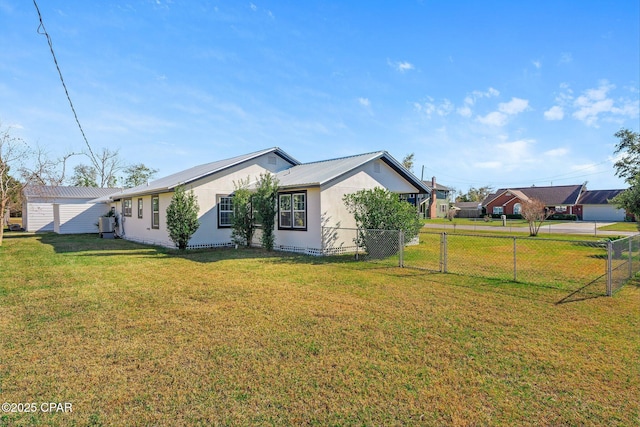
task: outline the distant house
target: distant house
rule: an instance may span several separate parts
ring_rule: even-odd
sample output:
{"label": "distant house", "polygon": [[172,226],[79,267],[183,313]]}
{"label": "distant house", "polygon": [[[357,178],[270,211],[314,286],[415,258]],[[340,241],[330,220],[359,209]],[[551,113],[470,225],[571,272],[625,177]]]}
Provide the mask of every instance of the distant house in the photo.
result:
{"label": "distant house", "polygon": [[624,221],[627,216],[623,209],[619,209],[608,201],[624,190],[587,190],[585,184],[577,185],[532,187],[501,189],[488,196],[481,204],[487,214],[500,215],[516,215],[520,214],[522,203],[530,199],[537,199],[543,201],[548,209],[560,214],[568,214],[575,215],[578,220],[593,221]]}
{"label": "distant house", "polygon": [[522,203],[531,199],[536,199],[542,201],[548,209],[551,209],[560,214],[572,214],[580,218],[582,217],[582,207],[578,202],[580,198],[586,189],[586,184],[581,185],[549,186],[539,186],[500,189],[486,197],[482,204],[483,210],[490,215],[521,215]]}
{"label": "distant house", "polygon": [[30,185],[23,189],[22,217],[23,227],[26,231],[35,232],[55,231],[62,233],[84,233],[97,231],[95,224],[99,216],[105,214],[109,206],[89,203],[91,200],[111,194],[120,189],[108,188],[59,186],[50,186]]}
{"label": "distant house", "polygon": [[624,209],[619,209],[608,201],[625,190],[618,190],[592,190],[584,192],[580,198],[579,203],[582,208],[582,219],[586,221],[613,221],[618,222],[623,221],[628,217]]}
{"label": "distant house", "polygon": [[450,195],[453,189],[437,183],[435,177],[432,177],[430,182],[424,180],[424,185],[430,190],[429,197],[422,199],[420,203],[420,211],[423,218],[445,218],[451,206]]}
{"label": "distant house", "polygon": [[[279,183],[277,224],[275,232],[276,249],[318,255],[327,253],[322,227],[355,227],[353,216],[348,213],[342,200],[343,195],[367,188],[382,187],[402,195],[429,193],[428,188],[397,161],[385,151],[376,152],[317,162],[302,164],[279,148],[272,148],[194,167],[140,186],[118,192],[105,198],[118,213],[120,217],[118,233],[124,238],[145,243],[174,247],[168,235],[165,213],[176,187],[183,186],[196,194],[200,208],[199,216],[200,226],[189,242],[190,248],[226,246],[231,245],[234,183],[247,178],[255,181],[261,173],[274,173]],[[334,241],[333,248],[340,244]]]}
{"label": "distant house", "polygon": [[478,218],[482,216],[482,207],[481,202],[474,201],[476,202],[457,202],[453,205],[458,209],[457,218]]}

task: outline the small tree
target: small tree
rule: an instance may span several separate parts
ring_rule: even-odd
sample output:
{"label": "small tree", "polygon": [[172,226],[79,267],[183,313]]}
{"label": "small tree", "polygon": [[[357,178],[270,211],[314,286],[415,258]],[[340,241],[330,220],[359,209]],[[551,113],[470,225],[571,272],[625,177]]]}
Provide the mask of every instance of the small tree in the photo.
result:
{"label": "small tree", "polygon": [[255,221],[261,225],[262,232],[261,241],[263,248],[269,251],[273,250],[275,242],[275,235],[274,233],[277,209],[278,180],[270,173],[260,174],[256,192],[252,197],[253,205],[256,215]]}
{"label": "small tree", "polygon": [[422,225],[419,219],[416,208],[407,202],[400,200],[399,195],[378,187],[373,189],[367,189],[346,195],[342,198],[348,211],[354,215],[357,226],[360,230],[356,243],[365,247],[368,253],[377,249],[373,246],[378,243],[374,237],[378,234],[366,230],[399,230],[404,232],[406,242],[417,236]]}
{"label": "small tree", "polygon": [[[23,140],[12,135],[9,128],[0,129],[0,219],[4,217],[7,208],[10,202],[16,195],[20,193],[24,185],[10,175],[11,166],[14,165],[20,166],[29,153],[28,149]],[[0,246],[2,246],[4,229],[4,224],[0,221]]]}
{"label": "small tree", "polygon": [[234,182],[233,205],[232,232],[232,241],[239,245],[244,245],[250,247],[255,230],[253,210],[251,198],[253,193],[249,190],[250,180],[248,176],[245,180],[242,179],[237,182]]}
{"label": "small tree", "polygon": [[538,232],[544,221],[553,215],[554,211],[546,209],[546,205],[541,200],[535,199],[530,199],[523,202],[521,206],[521,214],[522,218],[528,221],[530,233],[530,236],[537,236]]}
{"label": "small tree", "polygon": [[156,169],[152,169],[148,167],[142,163],[127,166],[123,171],[126,175],[123,183],[125,188],[130,188],[145,184],[159,171]]}
{"label": "small tree", "polygon": [[407,169],[410,171],[413,171],[414,161],[415,154],[414,153],[410,153],[405,156],[402,160],[402,165]]}
{"label": "small tree", "polygon": [[638,228],[640,231],[640,133],[626,129],[622,129],[614,135],[619,139],[615,152],[616,154],[623,153],[622,157],[615,163],[616,173],[618,177],[624,178],[626,182],[630,187],[612,199],[611,202],[630,213],[633,214],[638,222]]}
{"label": "small tree", "polygon": [[197,198],[192,190],[188,192],[181,186],[175,189],[171,202],[166,211],[166,220],[170,238],[180,250],[185,250],[192,235],[196,232],[199,227],[198,215],[199,209]]}

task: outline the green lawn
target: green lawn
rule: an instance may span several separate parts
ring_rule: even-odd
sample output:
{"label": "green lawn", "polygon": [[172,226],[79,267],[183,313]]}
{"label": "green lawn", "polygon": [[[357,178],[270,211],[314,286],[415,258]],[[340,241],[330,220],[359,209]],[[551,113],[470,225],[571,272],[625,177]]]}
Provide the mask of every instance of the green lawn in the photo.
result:
{"label": "green lawn", "polygon": [[520,425],[638,425],[639,418],[640,282],[629,284],[613,297],[592,298],[559,305],[567,290],[354,262],[351,257],[320,258],[230,249],[178,253],[118,240],[99,239],[94,236],[67,236],[8,233],[0,250],[0,401],[21,403],[70,402],[73,413],[0,413],[0,425],[22,426],[153,425]]}
{"label": "green lawn", "polygon": [[618,222],[613,224],[605,226],[599,227],[598,230],[611,231],[619,231],[638,232],[638,222]]}

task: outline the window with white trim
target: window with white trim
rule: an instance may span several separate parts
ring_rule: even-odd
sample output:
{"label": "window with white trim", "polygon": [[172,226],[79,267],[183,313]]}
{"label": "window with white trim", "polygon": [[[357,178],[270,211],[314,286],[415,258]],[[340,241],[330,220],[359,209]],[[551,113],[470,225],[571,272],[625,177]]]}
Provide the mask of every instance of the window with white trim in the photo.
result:
{"label": "window with white trim", "polygon": [[123,215],[126,217],[131,217],[132,215],[132,199],[130,198],[126,198],[128,199],[123,199]]}
{"label": "window with white trim", "polygon": [[279,229],[289,229],[306,230],[307,224],[307,196],[306,192],[296,192],[292,193],[280,193],[278,196],[278,219],[279,217],[278,223]]}
{"label": "window with white trim", "polygon": [[500,214],[500,215],[504,213],[504,211],[503,206],[494,206],[493,209],[493,214]]}
{"label": "window with white trim", "polygon": [[138,217],[139,219],[143,218],[143,200],[142,198],[138,198]]}
{"label": "window with white trim", "polygon": [[218,228],[227,228],[232,226],[234,213],[233,208],[233,196],[218,196]]}
{"label": "window with white trim", "polygon": [[515,203],[513,209],[513,213],[516,215],[520,215],[521,213],[522,205],[519,203]]}
{"label": "window with white trim", "polygon": [[159,215],[160,208],[159,207],[159,196],[154,194],[151,198],[152,216],[151,228],[156,229],[158,229],[160,224]]}

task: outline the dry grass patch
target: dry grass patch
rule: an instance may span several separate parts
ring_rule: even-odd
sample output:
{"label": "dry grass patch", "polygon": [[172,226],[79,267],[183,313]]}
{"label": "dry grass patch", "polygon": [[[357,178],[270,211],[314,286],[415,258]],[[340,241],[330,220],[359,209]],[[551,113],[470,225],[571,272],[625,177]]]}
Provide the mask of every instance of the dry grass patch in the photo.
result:
{"label": "dry grass patch", "polygon": [[350,258],[321,259],[245,250],[198,251],[183,255],[121,241],[100,240],[90,236],[44,236],[6,239],[0,254],[0,394],[4,402],[73,402],[73,414],[0,414],[0,424],[19,425],[408,425],[630,425],[638,420],[637,393],[639,385],[637,371],[640,288],[628,285],[613,298],[601,298],[554,306],[563,291],[351,262]]}

